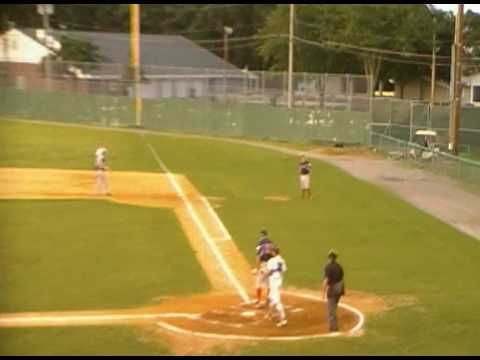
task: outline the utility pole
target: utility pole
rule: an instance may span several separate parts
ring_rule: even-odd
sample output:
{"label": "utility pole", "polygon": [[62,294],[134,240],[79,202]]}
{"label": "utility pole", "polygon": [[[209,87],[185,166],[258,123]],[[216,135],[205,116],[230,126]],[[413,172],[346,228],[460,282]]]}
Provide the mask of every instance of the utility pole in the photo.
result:
{"label": "utility pole", "polygon": [[434,9],[431,4],[427,4],[432,14],[433,22],[433,30],[432,53],[431,86],[430,109],[430,113],[429,122],[430,120],[429,128],[433,128],[432,127],[433,110],[435,102],[436,78],[436,54],[437,50],[436,47],[436,43],[437,21],[434,13]]}
{"label": "utility pole", "polygon": [[47,49],[48,53],[45,59],[45,70],[46,86],[48,91],[52,90],[51,89],[51,69],[50,52],[50,48],[48,43],[50,30],[49,16],[54,13],[54,9],[53,4],[37,4],[37,12],[42,16],[42,20],[45,36],[45,45]]}
{"label": "utility pole", "polygon": [[[435,102],[435,98],[436,72],[436,30],[434,30],[433,36],[433,40],[432,61],[432,65],[431,86],[431,99],[430,101],[432,109]],[[434,20],[434,26],[436,26],[436,20]]]}
{"label": "utility pole", "polygon": [[224,26],[224,66],[225,66],[223,78],[223,94],[224,98],[226,97],[227,89],[227,73],[229,57],[228,54],[229,51],[228,46],[228,38],[232,33],[233,35],[233,28],[226,26]]}
{"label": "utility pole", "polygon": [[140,13],[139,4],[130,4],[130,22],[131,44],[131,48],[130,52],[131,58],[130,65],[133,78],[134,86],[133,85],[134,90],[135,118],[135,122],[138,127],[142,127],[142,100],[140,92],[140,47],[139,43],[140,37]]}
{"label": "utility pole", "polygon": [[295,4],[290,4],[290,20],[289,43],[289,57],[288,80],[288,109],[292,109],[293,105],[293,72],[294,50],[294,30],[295,8]]}
{"label": "utility pole", "polygon": [[463,33],[464,23],[463,19],[464,11],[464,4],[458,4],[455,26],[455,43],[454,66],[454,81],[453,98],[451,102],[450,127],[450,137],[449,148],[453,153],[454,155],[458,155],[459,130],[460,126],[461,101],[462,91],[462,64],[463,42]]}
{"label": "utility pole", "polygon": [[224,60],[227,64],[229,60],[229,58],[228,37],[232,34],[233,34],[233,28],[232,28],[225,26],[224,29]]}

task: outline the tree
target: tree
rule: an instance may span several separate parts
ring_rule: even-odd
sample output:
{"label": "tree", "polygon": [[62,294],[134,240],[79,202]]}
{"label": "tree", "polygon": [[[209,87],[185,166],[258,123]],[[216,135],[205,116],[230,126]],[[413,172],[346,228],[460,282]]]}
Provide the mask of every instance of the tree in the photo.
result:
{"label": "tree", "polygon": [[[480,14],[468,10],[465,15],[464,20],[464,45],[465,53],[466,57],[480,57]],[[465,69],[465,73],[468,74],[478,73],[480,70],[480,65],[478,62],[474,62],[464,67]],[[471,62],[467,60],[467,64]]]}
{"label": "tree", "polygon": [[[301,38],[318,41],[327,39],[331,40],[331,36],[344,26],[345,22],[346,7],[332,4],[310,4],[308,5],[296,5],[296,18],[295,35]],[[264,60],[264,65],[271,70],[285,71],[288,67],[288,39],[287,35],[289,31],[289,6],[280,4],[270,16],[266,24],[260,31],[260,35],[278,35],[272,38],[266,39],[257,50]],[[295,54],[294,71],[343,73],[353,69],[359,70],[355,60],[338,51],[327,48],[316,47],[296,41],[294,48]]]}
{"label": "tree", "polygon": [[[395,72],[399,75],[402,71],[418,74],[418,67],[412,72],[409,64],[400,65],[391,62],[392,58],[399,60],[419,60],[415,58],[410,59],[396,55],[387,56],[380,51],[368,51],[361,48],[369,48],[402,52],[410,52],[431,53],[432,23],[430,12],[425,5],[410,4],[372,5],[346,5],[324,4],[297,6],[296,21],[297,25],[296,36],[320,43],[316,46],[296,42],[296,71],[349,72],[362,72],[366,75],[371,76],[375,85],[380,78]],[[286,69],[288,51],[288,39],[284,38],[266,39],[259,49],[259,53],[271,69]],[[286,33],[288,28],[288,8],[282,5],[269,18],[266,25],[260,32],[261,34],[273,32]],[[428,67],[424,66],[422,73],[427,74]],[[342,44],[355,45],[352,49]]]}
{"label": "tree", "polygon": [[[273,5],[229,4],[200,5],[188,4],[183,6],[163,4],[141,4],[141,33],[182,35],[194,41],[205,39],[218,40],[218,43],[200,44],[223,58],[223,26],[229,26],[234,28],[235,37],[251,36],[255,34],[258,28],[262,27],[268,15],[275,6]],[[62,26],[74,30],[125,32],[129,32],[129,10],[128,5],[122,4],[82,5],[59,4],[56,9],[56,13],[51,22],[57,27]],[[258,68],[262,62],[256,51],[255,46],[243,43],[238,46],[231,46],[230,55],[230,61],[238,67]]]}
{"label": "tree", "polygon": [[107,62],[110,60],[98,52],[99,50],[97,46],[87,41],[80,40],[71,38],[67,36],[63,35],[60,38],[60,42],[62,46],[61,50],[56,54],[59,58],[65,61],[86,62],[96,63],[99,62]]}

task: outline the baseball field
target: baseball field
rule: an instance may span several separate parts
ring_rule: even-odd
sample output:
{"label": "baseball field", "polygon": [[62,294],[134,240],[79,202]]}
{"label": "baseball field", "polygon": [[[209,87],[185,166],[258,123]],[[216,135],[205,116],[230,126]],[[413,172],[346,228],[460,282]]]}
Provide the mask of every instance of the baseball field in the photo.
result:
{"label": "baseball field", "polygon": [[[297,171],[298,156],[216,139],[167,135],[129,130],[102,129],[20,121],[0,120],[0,270],[0,355],[144,355],[177,354],[308,355],[478,355],[477,327],[480,320],[480,290],[477,279],[480,275],[480,243],[405,202],[391,192],[356,179],[330,164],[313,160],[312,200],[299,199]],[[284,300],[290,320],[288,326],[280,329],[256,318],[261,312],[242,305],[253,296],[254,251],[260,229],[267,228],[288,264],[284,289]],[[340,310],[340,333],[327,337],[325,305],[320,299],[326,253],[332,248],[338,250],[346,275],[347,292]],[[100,142],[108,148],[112,197],[105,198],[93,196],[94,176],[92,169],[94,151]],[[254,319],[242,314],[255,312]]]}

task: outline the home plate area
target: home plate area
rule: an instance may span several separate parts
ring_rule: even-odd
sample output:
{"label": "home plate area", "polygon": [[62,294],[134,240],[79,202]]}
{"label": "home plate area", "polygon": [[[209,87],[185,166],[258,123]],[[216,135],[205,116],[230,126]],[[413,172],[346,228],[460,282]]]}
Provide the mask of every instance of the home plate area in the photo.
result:
{"label": "home plate area", "polygon": [[253,304],[240,303],[237,297],[226,296],[224,305],[217,302],[214,307],[206,311],[190,315],[162,319],[157,325],[167,330],[180,333],[215,338],[255,340],[253,339],[292,340],[325,336],[341,335],[343,333],[347,333],[357,325],[359,320],[355,314],[346,309],[339,307],[337,314],[339,319],[340,328],[338,333],[330,333],[328,330],[326,304],[318,299],[301,297],[296,295],[284,294],[283,298],[288,324],[284,327],[277,327],[276,314],[272,311],[272,319],[266,317],[268,310],[267,306],[258,307]]}

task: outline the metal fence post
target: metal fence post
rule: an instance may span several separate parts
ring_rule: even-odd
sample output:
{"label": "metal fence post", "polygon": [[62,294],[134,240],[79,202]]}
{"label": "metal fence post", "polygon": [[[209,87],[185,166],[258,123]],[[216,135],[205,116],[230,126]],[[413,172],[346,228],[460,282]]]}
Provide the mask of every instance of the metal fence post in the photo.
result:
{"label": "metal fence post", "polygon": [[303,88],[303,104],[304,108],[306,106],[306,102],[307,82],[307,75],[304,71],[303,76],[303,83],[304,81]]}
{"label": "metal fence post", "polygon": [[410,102],[410,133],[409,142],[413,142],[413,115],[414,103],[412,102]]}
{"label": "metal fence post", "polygon": [[388,131],[388,135],[391,136],[392,123],[393,111],[393,103],[392,99],[389,99],[389,122]]}
{"label": "metal fence post", "polygon": [[351,111],[352,107],[352,79],[350,74],[347,74],[346,77],[346,86],[347,104],[347,110],[350,111]]}
{"label": "metal fence post", "polygon": [[323,100],[323,109],[326,110],[328,106],[327,104],[328,96],[327,97],[328,91],[328,82],[329,74],[327,73],[325,74],[324,75],[324,83]]}
{"label": "metal fence post", "polygon": [[262,71],[261,74],[261,92],[263,97],[265,94],[265,71]]}

